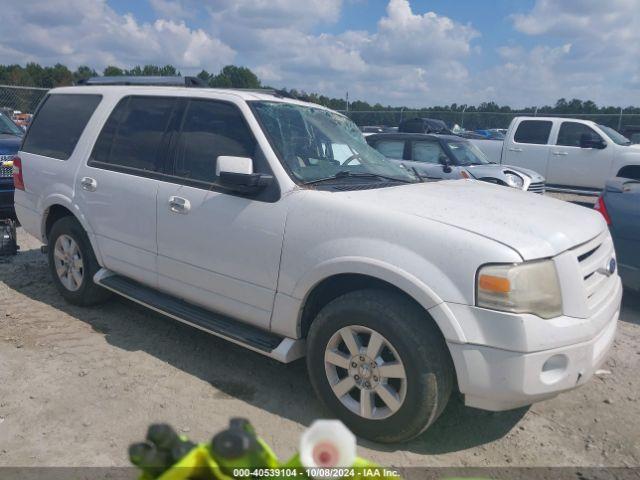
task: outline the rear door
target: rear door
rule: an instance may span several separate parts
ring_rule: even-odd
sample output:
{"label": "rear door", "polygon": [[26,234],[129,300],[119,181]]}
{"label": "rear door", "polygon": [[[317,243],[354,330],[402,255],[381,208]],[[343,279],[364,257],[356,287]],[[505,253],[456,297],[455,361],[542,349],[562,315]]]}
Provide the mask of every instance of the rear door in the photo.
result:
{"label": "rear door", "polygon": [[[549,159],[547,185],[567,186],[581,188],[602,189],[611,170],[615,148],[611,144],[588,125],[573,121],[562,121],[559,128],[555,144],[551,149]],[[595,140],[600,140],[609,143],[605,149],[591,148],[580,148],[581,138],[585,135]]]}
{"label": "rear door", "polygon": [[230,316],[265,329],[269,328],[277,281],[286,214],[286,209],[279,200],[279,188],[275,182],[256,195],[250,196],[237,194],[221,186],[216,175],[216,163],[218,156],[252,157],[255,173],[273,174],[239,108],[233,103],[204,99],[189,99],[186,105],[180,129],[174,141],[175,163],[172,178],[160,182],[157,200],[158,232],[158,268],[160,289],[204,307]]}
{"label": "rear door", "polygon": [[174,98],[151,96],[129,96],[120,100],[103,127],[87,164],[83,165],[77,177],[78,186],[77,191],[87,218],[96,236],[102,256],[104,267],[153,287],[157,286],[156,198],[158,187],[158,180],[162,175],[169,144],[168,128],[175,115],[177,102]]}
{"label": "rear door", "polygon": [[[547,177],[549,155],[551,146],[549,145],[549,141],[553,125],[552,120],[541,120],[524,119],[517,121],[505,142],[503,164],[523,167],[531,169],[544,176]],[[546,180],[551,183],[550,179]]]}

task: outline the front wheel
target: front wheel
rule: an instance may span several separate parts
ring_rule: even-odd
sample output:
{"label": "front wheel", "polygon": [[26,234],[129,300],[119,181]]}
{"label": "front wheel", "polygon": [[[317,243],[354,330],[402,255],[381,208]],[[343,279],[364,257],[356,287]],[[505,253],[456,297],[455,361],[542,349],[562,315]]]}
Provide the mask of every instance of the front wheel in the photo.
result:
{"label": "front wheel", "polygon": [[445,342],[439,330],[421,307],[398,293],[379,290],[363,290],[346,294],[334,300],[324,307],[313,322],[308,337],[307,366],[313,387],[323,403],[330,410],[359,436],[381,442],[396,442],[411,439],[430,426],[446,406],[452,390],[454,370]]}

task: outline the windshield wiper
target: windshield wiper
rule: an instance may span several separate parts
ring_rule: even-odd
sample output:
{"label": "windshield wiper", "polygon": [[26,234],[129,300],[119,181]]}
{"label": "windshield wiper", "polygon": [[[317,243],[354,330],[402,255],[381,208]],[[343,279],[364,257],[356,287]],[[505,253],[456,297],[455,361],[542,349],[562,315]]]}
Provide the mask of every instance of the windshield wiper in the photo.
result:
{"label": "windshield wiper", "polygon": [[412,183],[411,181],[388,176],[379,174],[359,172],[353,172],[344,170],[338,172],[332,176],[306,182],[303,183],[306,185],[310,185],[343,178],[377,178],[392,181],[406,183]]}

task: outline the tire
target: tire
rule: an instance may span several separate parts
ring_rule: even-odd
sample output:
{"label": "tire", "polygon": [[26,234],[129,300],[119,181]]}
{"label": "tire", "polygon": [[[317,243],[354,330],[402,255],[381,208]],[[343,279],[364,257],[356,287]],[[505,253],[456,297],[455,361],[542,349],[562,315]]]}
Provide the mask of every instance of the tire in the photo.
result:
{"label": "tire", "polygon": [[[420,306],[398,293],[381,290],[360,290],[338,297],[323,308],[312,323],[308,336],[307,368],[313,388],[325,407],[341,420],[358,436],[382,443],[402,442],[417,436],[429,427],[443,411],[450,397],[454,383],[454,369],[448,349],[440,331]],[[366,354],[353,356],[344,339],[350,332],[355,334],[358,350]],[[381,343],[376,334],[382,335],[383,346],[378,355],[366,356],[371,339],[376,337],[375,346]],[[358,383],[340,398],[338,397],[358,376]],[[394,367],[392,377],[404,374],[405,378],[384,378]],[[388,400],[391,391],[393,402],[384,401],[379,392]],[[342,364],[346,358],[348,363],[339,367],[332,363]],[[334,387],[340,392],[334,394]]]}
{"label": "tire", "polygon": [[[98,304],[104,302],[111,296],[110,292],[94,283],[93,277],[100,268],[86,233],[77,220],[71,216],[66,216],[54,222],[49,235],[48,261],[54,284],[62,296],[69,302],[76,305],[87,306]],[[74,264],[74,269],[80,271],[80,277],[71,275],[68,268],[66,275],[59,275],[58,269],[64,270],[68,264]],[[57,255],[56,250],[66,256],[64,260]],[[63,251],[66,246],[69,253]]]}

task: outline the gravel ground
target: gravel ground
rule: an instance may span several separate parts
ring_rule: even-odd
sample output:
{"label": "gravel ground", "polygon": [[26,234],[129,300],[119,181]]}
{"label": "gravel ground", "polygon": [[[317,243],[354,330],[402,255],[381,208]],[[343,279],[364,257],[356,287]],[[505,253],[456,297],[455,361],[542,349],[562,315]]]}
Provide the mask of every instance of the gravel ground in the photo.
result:
{"label": "gravel ground", "polygon": [[[325,416],[310,389],[302,360],[286,366],[178,323],[122,299],[114,299],[101,307],[81,308],[66,304],[55,290],[37,242],[19,230],[20,255],[0,262],[0,466],[127,466],[127,445],[142,438],[150,422],[167,421],[196,441],[203,441],[225,426],[230,416],[247,416],[280,457],[288,457],[295,451],[300,433],[315,419]],[[358,453],[387,466],[640,466],[640,298],[626,291],[616,343],[602,373],[583,387],[527,409],[493,414],[465,407],[455,398],[437,423],[421,437],[407,444],[384,446],[361,441]]]}

